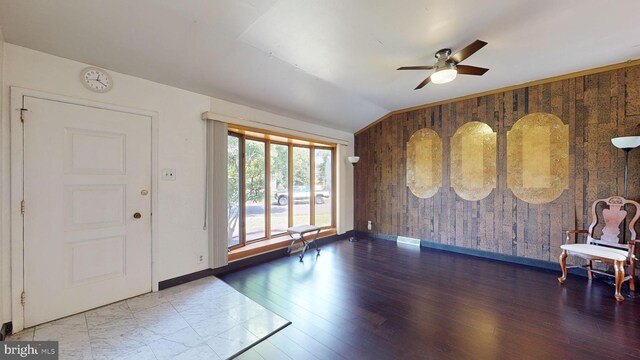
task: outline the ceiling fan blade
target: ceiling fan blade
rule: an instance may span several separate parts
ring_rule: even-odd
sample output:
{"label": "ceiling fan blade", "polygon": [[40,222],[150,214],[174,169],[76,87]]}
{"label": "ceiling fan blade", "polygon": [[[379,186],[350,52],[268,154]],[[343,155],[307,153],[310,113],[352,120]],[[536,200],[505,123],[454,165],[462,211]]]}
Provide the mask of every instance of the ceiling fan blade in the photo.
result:
{"label": "ceiling fan blade", "polygon": [[482,75],[488,71],[489,69],[485,68],[463,65],[458,65],[456,66],[458,74],[471,75]]}
{"label": "ceiling fan blade", "polygon": [[414,90],[416,90],[420,89],[426,85],[426,84],[430,82],[430,76],[428,77],[419,84]]}
{"label": "ceiling fan blade", "polygon": [[461,62],[479,50],[488,43],[480,40],[475,41],[452,56],[451,57],[456,64]]}
{"label": "ceiling fan blade", "polygon": [[401,67],[396,70],[430,70],[434,68],[433,66],[404,66],[406,67]]}

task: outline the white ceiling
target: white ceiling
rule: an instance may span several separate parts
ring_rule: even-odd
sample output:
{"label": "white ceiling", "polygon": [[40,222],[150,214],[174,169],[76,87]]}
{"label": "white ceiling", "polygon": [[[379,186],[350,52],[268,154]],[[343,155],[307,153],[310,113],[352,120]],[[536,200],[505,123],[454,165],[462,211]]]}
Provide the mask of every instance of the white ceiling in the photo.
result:
{"label": "white ceiling", "polygon": [[[390,111],[624,61],[640,57],[640,0],[622,0],[608,2],[589,0],[448,0],[107,0],[0,0],[0,26],[7,42],[287,116],[346,131],[355,132]],[[443,85],[429,84],[417,92],[412,89],[429,74],[419,71],[396,71],[396,67],[408,65],[431,65],[435,51],[448,47],[455,52],[477,39],[488,41],[488,45],[466,60],[464,64],[491,68],[483,77],[459,76],[454,82]]]}

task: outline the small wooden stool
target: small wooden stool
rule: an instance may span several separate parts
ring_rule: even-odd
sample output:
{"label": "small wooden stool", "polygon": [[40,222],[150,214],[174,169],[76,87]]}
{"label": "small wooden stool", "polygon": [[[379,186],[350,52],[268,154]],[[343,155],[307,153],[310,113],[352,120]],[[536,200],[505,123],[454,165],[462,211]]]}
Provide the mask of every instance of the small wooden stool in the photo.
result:
{"label": "small wooden stool", "polygon": [[[299,256],[301,261],[303,261],[304,254],[311,244],[313,244],[318,254],[321,252],[316,243],[316,240],[320,232],[320,228],[316,226],[310,225],[297,225],[299,226],[290,227],[287,229],[289,236],[293,239],[291,243],[288,248],[287,253],[290,254],[294,245],[296,241],[300,240],[303,244],[302,252]],[[312,238],[308,239],[305,238],[305,235],[313,236]]]}

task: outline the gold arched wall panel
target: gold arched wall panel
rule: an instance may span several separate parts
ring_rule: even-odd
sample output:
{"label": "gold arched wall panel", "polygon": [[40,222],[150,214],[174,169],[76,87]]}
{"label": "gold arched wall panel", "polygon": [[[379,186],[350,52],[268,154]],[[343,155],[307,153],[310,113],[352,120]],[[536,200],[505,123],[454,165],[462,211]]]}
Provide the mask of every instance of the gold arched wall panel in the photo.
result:
{"label": "gold arched wall panel", "polygon": [[496,157],[497,135],[488,124],[476,121],[464,124],[457,129],[451,140],[451,185],[458,196],[466,200],[473,201],[481,200],[489,195],[496,186],[496,170],[497,166]]}
{"label": "gold arched wall panel", "polygon": [[421,129],[414,133],[407,144],[407,158],[406,163],[407,185],[414,195],[421,198],[429,198],[436,194],[438,190],[442,185],[442,141],[438,134],[433,130],[429,129]]}
{"label": "gold arched wall panel", "polygon": [[568,174],[569,160],[569,126],[564,124],[561,119],[554,115],[547,113],[533,113],[520,118],[507,133],[507,184],[516,197],[526,202],[534,204],[542,204],[550,202],[559,197],[565,189],[568,189],[569,178]]}

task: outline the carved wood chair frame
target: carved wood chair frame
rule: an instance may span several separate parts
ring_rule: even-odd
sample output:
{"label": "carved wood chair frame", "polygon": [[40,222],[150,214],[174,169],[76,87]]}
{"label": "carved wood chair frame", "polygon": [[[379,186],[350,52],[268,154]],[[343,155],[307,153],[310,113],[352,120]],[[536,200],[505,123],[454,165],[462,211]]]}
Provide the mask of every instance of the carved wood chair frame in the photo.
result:
{"label": "carved wood chair frame", "polygon": [[[637,259],[635,255],[636,235],[635,226],[640,216],[640,204],[632,200],[628,200],[618,195],[604,199],[599,199],[594,202],[591,210],[592,222],[588,230],[566,230],[566,242],[561,246],[562,252],[558,259],[563,275],[557,279],[561,284],[565,282],[568,268],[583,267],[587,270],[588,279],[592,281],[593,273],[609,276],[615,278],[615,299],[622,302],[624,298],[620,292],[623,282],[629,281],[630,290],[635,292],[635,266]],[[631,237],[624,243],[620,243],[620,224],[626,220],[627,212],[626,207],[627,203],[635,206],[635,215],[628,224],[628,231]],[[600,218],[597,213],[600,202],[606,206],[602,209],[602,218],[605,223],[600,238],[594,238],[594,231],[599,223]],[[577,256],[587,260],[587,264],[582,266],[566,266],[566,260],[569,255]],[[612,265],[614,269],[614,275],[593,268],[593,262],[600,262]],[[585,244],[569,244],[571,235],[586,234],[587,238]],[[629,266],[629,274],[625,276],[625,266]],[[626,258],[622,259],[623,251],[626,251]]]}

